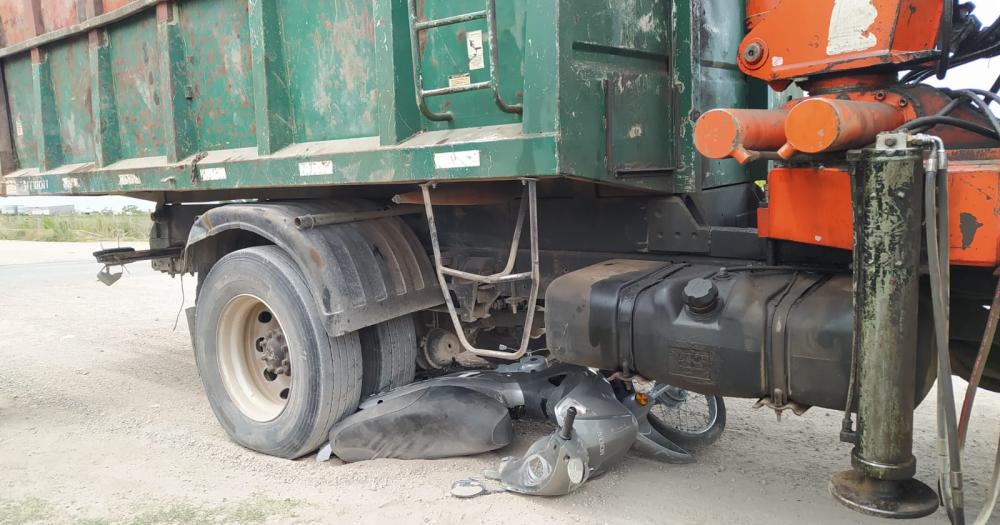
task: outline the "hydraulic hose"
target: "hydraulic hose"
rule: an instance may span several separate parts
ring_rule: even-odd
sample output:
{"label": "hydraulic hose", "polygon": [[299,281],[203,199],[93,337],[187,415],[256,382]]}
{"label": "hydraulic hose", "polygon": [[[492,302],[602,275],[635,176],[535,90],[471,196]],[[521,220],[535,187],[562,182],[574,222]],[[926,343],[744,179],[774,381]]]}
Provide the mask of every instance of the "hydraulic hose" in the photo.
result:
{"label": "hydraulic hose", "polygon": [[977,392],[987,363],[989,359],[998,325],[1000,314],[1000,283],[998,283],[986,325],[985,331],[970,378],[959,422],[959,438],[960,446],[964,448],[971,418],[971,414]]}
{"label": "hydraulic hose", "polygon": [[948,220],[947,155],[943,141],[938,137],[918,134],[916,141],[932,146],[926,169],[925,186],[925,205],[928,255],[937,353],[938,386],[937,390],[938,410],[938,429],[940,469],[940,482],[942,497],[952,523],[956,525],[965,525],[961,453],[958,441],[958,426],[953,387],[949,345],[950,257],[948,250]]}
{"label": "hydraulic hose", "polygon": [[[994,296],[984,335],[973,371],[970,378],[969,386],[967,391],[959,424],[959,435],[960,445],[964,448],[967,434],[970,423],[972,410],[981,379],[992,348],[1000,316],[1000,283],[998,283]],[[986,525],[996,506],[1000,492],[1000,443],[998,443],[997,451],[989,494],[986,502],[975,521],[975,525]]]}
{"label": "hydraulic hose", "polygon": [[977,124],[952,117],[940,116],[930,116],[916,119],[899,128],[901,130],[905,130],[909,131],[941,125],[956,127],[970,131],[994,140],[1000,140],[1000,135],[995,131]]}

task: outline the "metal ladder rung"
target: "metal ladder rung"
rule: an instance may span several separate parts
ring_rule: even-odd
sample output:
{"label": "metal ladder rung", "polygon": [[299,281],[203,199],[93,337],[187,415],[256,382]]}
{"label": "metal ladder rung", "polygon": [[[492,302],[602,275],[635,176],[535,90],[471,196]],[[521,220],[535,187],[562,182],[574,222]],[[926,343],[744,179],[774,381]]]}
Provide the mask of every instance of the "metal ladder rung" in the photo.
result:
{"label": "metal ladder rung", "polygon": [[[421,185],[432,248],[434,257],[435,271],[445,304],[459,340],[465,350],[479,356],[484,357],[516,361],[527,353],[531,340],[531,336],[541,285],[536,181],[532,179],[521,179],[526,188],[523,195],[506,266],[502,272],[487,276],[458,271],[444,266],[431,197],[431,182]],[[487,350],[476,348],[468,341],[459,316],[446,279],[446,275],[475,282],[491,284],[530,280],[532,284],[528,300],[523,333],[519,349],[513,352],[502,346],[500,350]],[[531,272],[513,274],[526,216],[529,223],[529,234],[531,245]]]}
{"label": "metal ladder rung", "polygon": [[437,88],[429,90],[420,90],[424,97],[433,97],[478,90],[492,89],[492,81],[480,82],[467,85],[442,88]]}
{"label": "metal ladder rung", "polygon": [[415,30],[419,32],[434,28],[457,24],[475,20],[486,19],[488,15],[488,10],[480,11],[438,19],[421,21],[414,25]]}
{"label": "metal ladder rung", "polygon": [[494,284],[505,283],[529,280],[533,278],[532,273],[528,272],[515,274],[506,274],[501,273],[488,276],[473,274],[453,269],[446,267],[442,267],[442,273],[454,277],[460,278],[465,280],[489,284]]}

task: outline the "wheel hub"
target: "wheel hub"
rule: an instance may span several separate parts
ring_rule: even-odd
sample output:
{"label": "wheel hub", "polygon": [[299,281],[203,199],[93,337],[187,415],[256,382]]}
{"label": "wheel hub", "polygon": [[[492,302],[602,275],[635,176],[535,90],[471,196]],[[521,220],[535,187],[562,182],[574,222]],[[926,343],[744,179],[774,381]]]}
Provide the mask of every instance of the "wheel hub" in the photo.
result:
{"label": "wheel hub", "polygon": [[276,376],[284,375],[289,376],[291,375],[289,352],[288,346],[283,333],[280,329],[275,329],[270,331],[262,337],[257,340],[256,346],[258,354],[258,358],[265,363],[265,371]]}
{"label": "wheel hub", "polygon": [[293,382],[290,365],[292,349],[277,317],[266,303],[256,296],[247,294],[235,297],[225,306],[220,314],[217,335],[217,343],[220,372],[226,390],[236,407],[249,418],[261,422],[271,421],[281,415],[288,404]]}

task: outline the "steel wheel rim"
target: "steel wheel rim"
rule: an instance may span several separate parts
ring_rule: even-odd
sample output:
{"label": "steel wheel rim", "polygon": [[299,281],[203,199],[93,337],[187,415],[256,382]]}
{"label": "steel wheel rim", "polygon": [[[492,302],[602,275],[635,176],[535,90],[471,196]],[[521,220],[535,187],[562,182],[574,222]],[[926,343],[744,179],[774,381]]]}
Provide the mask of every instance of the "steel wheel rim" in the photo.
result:
{"label": "steel wheel rim", "polygon": [[[654,405],[650,411],[650,416],[656,419],[661,425],[671,428],[680,433],[692,437],[699,437],[710,431],[718,423],[718,403],[715,397],[690,393],[683,401],[679,401],[673,396],[669,396],[666,391],[654,400]],[[699,423],[692,425],[679,424],[687,416],[696,416]],[[697,408],[689,407],[692,403],[697,403]]]}
{"label": "steel wheel rim", "polygon": [[[290,367],[287,373],[276,373],[275,363],[264,360],[265,352],[260,345],[262,340],[276,346],[284,337],[279,318],[263,300],[253,295],[246,294],[235,297],[226,304],[220,315],[217,334],[217,348],[219,367],[224,387],[236,407],[247,417],[258,422],[269,422],[279,417],[287,406],[293,382]],[[286,343],[284,347],[288,362],[296,350]]]}

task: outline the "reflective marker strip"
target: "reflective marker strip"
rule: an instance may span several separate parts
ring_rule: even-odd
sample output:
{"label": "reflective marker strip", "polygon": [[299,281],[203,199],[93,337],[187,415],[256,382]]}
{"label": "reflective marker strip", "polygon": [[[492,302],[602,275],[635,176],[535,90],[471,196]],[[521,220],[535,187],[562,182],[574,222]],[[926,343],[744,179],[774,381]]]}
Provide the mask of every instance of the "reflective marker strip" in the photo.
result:
{"label": "reflective marker strip", "polygon": [[206,181],[219,181],[227,179],[227,174],[225,168],[205,168],[200,170],[200,176],[201,180]]}
{"label": "reflective marker strip", "polygon": [[334,168],[333,161],[316,161],[314,162],[305,162],[299,163],[299,173],[300,177],[325,176],[334,174]]}
{"label": "reflective marker strip", "polygon": [[440,170],[443,169],[466,168],[479,167],[481,164],[480,150],[474,150],[472,151],[451,152],[435,154],[435,167]]}
{"label": "reflective marker strip", "polygon": [[133,174],[119,174],[119,186],[127,186],[140,185],[142,184],[141,180],[137,175]]}

